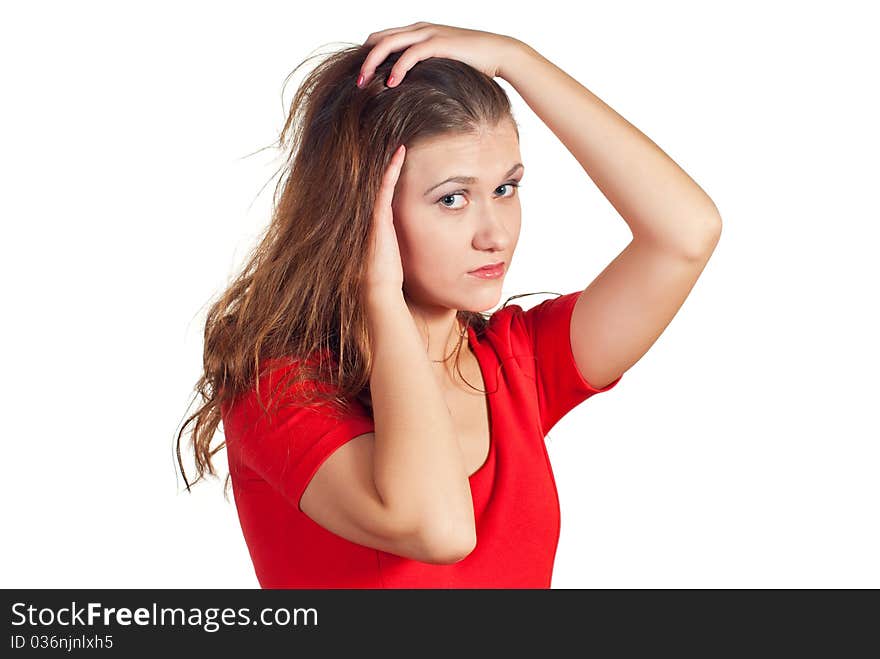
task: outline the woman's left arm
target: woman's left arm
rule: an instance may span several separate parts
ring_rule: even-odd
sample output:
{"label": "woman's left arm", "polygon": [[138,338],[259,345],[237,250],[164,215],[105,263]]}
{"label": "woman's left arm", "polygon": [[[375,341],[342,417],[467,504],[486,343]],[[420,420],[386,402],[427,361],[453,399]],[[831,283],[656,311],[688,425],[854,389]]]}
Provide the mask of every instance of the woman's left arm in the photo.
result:
{"label": "woman's left arm", "polygon": [[506,51],[500,59],[498,76],[510,83],[531,108],[568,149],[605,196],[627,223],[636,241],[693,258],[700,258],[713,250],[720,234],[721,219],[718,209],[702,188],[650,139],[577,81],[524,42],[507,35],[504,41]]}
{"label": "woman's left arm", "polygon": [[708,195],[673,161],[655,143],[569,75],[521,41],[508,37],[506,54],[501,60],[498,76],[508,81],[572,154],[629,226],[634,239],[580,294],[572,312],[570,333],[571,349],[581,375],[596,388],[605,387],[634,365],[658,339],[686,300],[720,239],[721,223],[719,211]]}

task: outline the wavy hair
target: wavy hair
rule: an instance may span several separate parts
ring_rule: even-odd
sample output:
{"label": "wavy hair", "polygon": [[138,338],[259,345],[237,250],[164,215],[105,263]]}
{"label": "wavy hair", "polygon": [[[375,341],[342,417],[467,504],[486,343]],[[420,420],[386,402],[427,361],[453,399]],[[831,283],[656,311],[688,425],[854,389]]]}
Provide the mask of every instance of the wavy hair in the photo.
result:
{"label": "wavy hair", "polygon": [[[176,440],[177,463],[189,492],[190,486],[181,456],[181,440],[187,428],[194,423],[190,437],[198,483],[206,474],[217,475],[211,458],[226,445],[210,446],[224,412],[234,399],[255,386],[261,409],[265,410],[258,387],[264,366],[293,357],[298,366],[274,388],[284,399],[293,386],[304,395],[297,404],[310,405],[328,403],[336,414],[344,414],[352,398],[372,409],[369,386],[372,357],[367,322],[361,301],[365,260],[356,257],[367,250],[374,202],[386,167],[399,143],[411,148],[418,142],[446,134],[470,134],[509,118],[519,132],[506,92],[491,77],[456,59],[431,58],[418,62],[407,72],[405,84],[389,89],[384,83],[400,53],[389,55],[363,89],[355,85],[361,65],[372,46],[356,45],[331,52],[306,76],[294,95],[276,145],[283,153],[282,175],[275,188],[271,221],[240,272],[209,306],[204,329],[203,372],[195,385],[193,398],[202,397],[198,410],[184,421]],[[464,310],[456,314],[463,329],[455,353],[458,372],[460,350],[468,326],[481,336],[492,313]],[[307,386],[308,381],[330,384],[329,391]],[[320,55],[305,58],[286,78],[284,86],[302,65]],[[309,358],[329,354],[330,360]]]}

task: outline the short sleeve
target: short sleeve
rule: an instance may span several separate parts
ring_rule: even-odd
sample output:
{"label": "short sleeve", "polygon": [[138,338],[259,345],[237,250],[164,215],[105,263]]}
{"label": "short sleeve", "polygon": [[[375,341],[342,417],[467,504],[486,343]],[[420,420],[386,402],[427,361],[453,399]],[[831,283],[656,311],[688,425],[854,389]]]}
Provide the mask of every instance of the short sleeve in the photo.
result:
{"label": "short sleeve", "polygon": [[[234,402],[224,413],[224,430],[229,456],[254,472],[280,493],[298,510],[300,499],[315,472],[334,451],[355,437],[374,430],[373,418],[357,400],[350,403],[349,413],[340,418],[332,415],[329,403],[310,406],[298,406],[285,399],[277,405],[266,405],[267,393],[261,392],[264,405],[272,412],[268,416],[257,402],[254,389]],[[315,386],[307,382],[304,386]]]}
{"label": "short sleeve", "polygon": [[571,293],[544,301],[519,315],[523,329],[527,334],[535,356],[535,376],[542,429],[545,435],[562,417],[579,404],[595,394],[608,391],[616,386],[622,376],[599,390],[582,377],[573,354],[570,337],[571,320],[574,306],[582,290]]}

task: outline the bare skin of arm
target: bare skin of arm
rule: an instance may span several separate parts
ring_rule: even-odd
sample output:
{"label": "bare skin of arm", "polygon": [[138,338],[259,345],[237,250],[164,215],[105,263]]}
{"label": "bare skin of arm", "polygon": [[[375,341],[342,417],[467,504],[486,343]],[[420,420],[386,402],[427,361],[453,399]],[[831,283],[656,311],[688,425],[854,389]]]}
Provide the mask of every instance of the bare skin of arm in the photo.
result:
{"label": "bare skin of arm", "polygon": [[475,520],[469,478],[453,420],[433,370],[428,353],[402,291],[403,275],[392,210],[393,193],[403,163],[404,147],[391,156],[376,200],[363,297],[373,357],[370,384],[375,431],[348,441],[323,462],[301,497],[300,508],[320,525],[359,544],[432,563],[455,563],[471,552],[476,545]]}
{"label": "bare skin of arm", "polygon": [[476,544],[473,504],[466,466],[449,412],[414,321],[401,294],[373,299],[367,304],[374,361],[370,382],[375,430],[350,440],[328,457],[311,480],[300,501],[300,509],[321,526],[353,542],[428,563],[443,564],[455,563],[470,553]]}

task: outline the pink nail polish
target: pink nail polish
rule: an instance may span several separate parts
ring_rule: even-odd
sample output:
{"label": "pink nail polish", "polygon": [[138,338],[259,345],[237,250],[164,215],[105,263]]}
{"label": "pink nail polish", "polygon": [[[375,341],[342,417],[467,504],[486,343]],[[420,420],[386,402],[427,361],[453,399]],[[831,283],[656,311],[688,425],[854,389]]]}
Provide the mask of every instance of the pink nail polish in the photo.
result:
{"label": "pink nail polish", "polygon": [[364,75],[362,74],[360,74],[357,80],[356,86],[361,87],[364,80]]}
{"label": "pink nail polish", "polygon": [[387,82],[387,86],[391,86],[395,80],[395,76],[394,75],[390,75]]}

